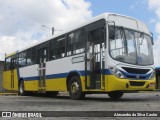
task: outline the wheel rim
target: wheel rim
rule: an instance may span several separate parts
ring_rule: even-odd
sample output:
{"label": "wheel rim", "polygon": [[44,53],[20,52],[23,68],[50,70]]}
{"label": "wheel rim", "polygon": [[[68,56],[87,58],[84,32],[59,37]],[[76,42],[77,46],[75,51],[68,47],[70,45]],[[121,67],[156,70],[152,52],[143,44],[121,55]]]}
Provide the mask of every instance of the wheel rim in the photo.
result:
{"label": "wheel rim", "polygon": [[73,95],[78,93],[79,89],[79,86],[77,82],[74,82],[71,86],[71,92]]}
{"label": "wheel rim", "polygon": [[23,91],[23,84],[21,84],[20,87],[20,92],[22,95]]}

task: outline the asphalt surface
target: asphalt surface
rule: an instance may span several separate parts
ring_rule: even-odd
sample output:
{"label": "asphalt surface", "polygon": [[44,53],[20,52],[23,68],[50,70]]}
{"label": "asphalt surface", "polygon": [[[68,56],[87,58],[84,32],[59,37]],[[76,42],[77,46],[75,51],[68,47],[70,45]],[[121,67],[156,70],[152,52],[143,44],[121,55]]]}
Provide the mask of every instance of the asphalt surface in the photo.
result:
{"label": "asphalt surface", "polygon": [[[120,99],[116,101],[112,101],[108,96],[107,94],[102,94],[94,95],[96,94],[90,95],[86,95],[86,99],[82,100],[71,100],[69,96],[68,95],[63,93],[56,97],[57,98],[48,97],[43,95],[31,96],[0,96],[0,110],[3,111],[61,111],[112,111],[116,111],[114,112],[121,111],[160,111],[160,93],[159,91],[157,92],[151,92],[131,93],[127,93]],[[69,119],[67,120],[74,119],[85,119],[90,120],[105,119],[117,119],[115,120],[124,119],[129,119],[134,120],[135,118],[131,117],[124,117],[126,118],[118,117],[75,117],[76,115],[73,117],[61,117],[53,118],[58,120],[65,119]],[[136,118],[141,120],[146,119],[150,120],[151,119],[160,119],[160,116],[159,118],[155,117],[136,117]],[[52,120],[51,116],[50,118],[37,118],[37,120],[40,119],[47,119]],[[22,118],[27,120],[32,118]],[[12,118],[2,118],[5,119],[14,119]],[[16,119],[22,119],[20,118],[13,118]],[[76,112],[74,113],[78,115],[78,113]]]}

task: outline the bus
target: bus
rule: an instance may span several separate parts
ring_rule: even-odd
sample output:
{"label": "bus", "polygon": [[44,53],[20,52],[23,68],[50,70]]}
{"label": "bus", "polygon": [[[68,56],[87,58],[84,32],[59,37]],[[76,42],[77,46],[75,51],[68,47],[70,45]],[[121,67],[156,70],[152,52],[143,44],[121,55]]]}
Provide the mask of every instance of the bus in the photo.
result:
{"label": "bus", "polygon": [[154,90],[156,85],[153,55],[152,47],[153,43],[153,38],[146,24],[134,18],[114,13],[104,13],[100,15],[92,18],[91,19],[72,28],[50,37],[44,40],[28,47],[5,56],[5,65],[3,75],[3,87],[8,90],[17,91],[21,95],[28,95],[32,93],[41,92],[55,97],[60,92],[69,92],[70,98],[75,100],[84,98],[86,94],[107,94],[112,99],[118,99],[122,97],[124,93],[139,91],[145,91]]}

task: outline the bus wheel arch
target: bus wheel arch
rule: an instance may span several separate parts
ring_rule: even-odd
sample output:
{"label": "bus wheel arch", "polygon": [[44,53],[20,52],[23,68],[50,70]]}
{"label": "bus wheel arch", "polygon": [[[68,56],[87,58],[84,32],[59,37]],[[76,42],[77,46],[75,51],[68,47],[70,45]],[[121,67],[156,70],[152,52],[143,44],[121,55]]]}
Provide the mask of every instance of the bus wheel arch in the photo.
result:
{"label": "bus wheel arch", "polygon": [[[86,96],[85,95],[82,91],[82,86],[80,76],[78,73],[74,72],[70,73],[67,77],[67,82],[66,80],[67,84],[67,92],[68,90],[71,98],[71,99],[80,100],[78,99],[82,99]],[[72,88],[74,87],[76,90],[76,94],[73,94],[72,90],[74,90]],[[78,88],[78,89],[75,88],[79,87]]]}
{"label": "bus wheel arch", "polygon": [[75,76],[80,77],[80,75],[76,72],[70,72],[67,76],[66,80],[67,90],[68,92],[69,90],[69,83],[71,79],[71,78]]}
{"label": "bus wheel arch", "polygon": [[24,79],[22,78],[20,78],[18,85],[18,94],[22,96],[25,96],[26,94],[24,87]]}

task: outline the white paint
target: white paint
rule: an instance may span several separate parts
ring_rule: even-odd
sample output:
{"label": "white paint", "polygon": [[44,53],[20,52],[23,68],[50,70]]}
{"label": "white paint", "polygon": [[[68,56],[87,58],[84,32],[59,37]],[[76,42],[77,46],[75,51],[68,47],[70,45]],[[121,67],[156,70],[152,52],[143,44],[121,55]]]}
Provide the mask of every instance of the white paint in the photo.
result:
{"label": "white paint", "polygon": [[29,77],[38,76],[39,74],[39,70],[38,72],[39,65],[37,64],[35,65],[33,65],[20,68],[19,71],[20,77],[23,77],[21,78],[25,77]]}
{"label": "white paint", "polygon": [[110,14],[109,16],[108,14],[108,20],[110,21],[114,21],[115,22],[115,26],[123,26],[123,27],[132,29],[143,32],[149,34],[150,34],[150,33],[147,26],[142,22],[133,18],[127,16],[123,16],[114,14]]}
{"label": "white paint", "polygon": [[79,57],[74,57],[73,56],[72,61],[73,65],[75,63],[81,62],[85,60],[84,56],[77,56]]}
{"label": "white paint", "polygon": [[67,73],[74,70],[80,71],[85,69],[84,62],[76,63],[73,64],[72,62],[72,58],[75,57],[85,55],[83,54],[78,54],[80,55],[70,56],[72,57],[67,57],[60,59],[54,60],[46,63],[46,69],[47,67],[46,72],[47,75],[54,74],[63,73]]}

